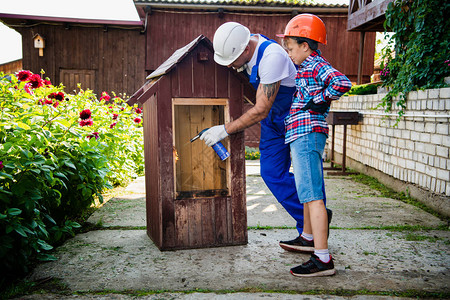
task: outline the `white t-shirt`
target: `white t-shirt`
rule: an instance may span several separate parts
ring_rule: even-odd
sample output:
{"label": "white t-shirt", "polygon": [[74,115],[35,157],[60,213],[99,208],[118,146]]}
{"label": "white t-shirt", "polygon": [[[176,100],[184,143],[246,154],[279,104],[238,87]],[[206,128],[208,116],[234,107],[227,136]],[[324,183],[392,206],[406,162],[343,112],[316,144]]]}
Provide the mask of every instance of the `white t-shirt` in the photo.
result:
{"label": "white t-shirt", "polygon": [[[295,86],[295,78],[297,71],[292,61],[285,50],[277,43],[272,43],[265,49],[259,65],[258,72],[261,84],[271,84],[280,81],[282,86],[293,87]],[[259,47],[266,39],[258,34],[257,35],[259,39],[258,44],[251,59],[247,64],[245,71],[250,75],[253,67],[256,64]]]}

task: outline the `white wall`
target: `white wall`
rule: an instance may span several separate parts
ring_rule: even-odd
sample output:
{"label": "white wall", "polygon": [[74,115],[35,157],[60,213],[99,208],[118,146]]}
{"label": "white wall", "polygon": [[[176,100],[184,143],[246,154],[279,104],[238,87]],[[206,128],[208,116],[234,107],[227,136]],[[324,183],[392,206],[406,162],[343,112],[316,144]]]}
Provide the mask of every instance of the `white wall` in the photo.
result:
{"label": "white wall", "polygon": [[[382,108],[377,108],[385,94],[343,97],[338,101],[334,101],[331,110],[336,111],[358,111],[363,118],[358,125],[347,125],[347,157],[366,166],[370,167],[401,181],[413,184],[430,192],[446,197],[450,196],[450,137],[449,132],[450,122],[450,88],[410,92],[408,96],[407,109],[397,127],[393,127],[397,116],[397,110],[387,114]],[[342,142],[343,126],[336,125],[335,130],[335,151],[342,154]],[[329,142],[331,141],[331,129]]]}

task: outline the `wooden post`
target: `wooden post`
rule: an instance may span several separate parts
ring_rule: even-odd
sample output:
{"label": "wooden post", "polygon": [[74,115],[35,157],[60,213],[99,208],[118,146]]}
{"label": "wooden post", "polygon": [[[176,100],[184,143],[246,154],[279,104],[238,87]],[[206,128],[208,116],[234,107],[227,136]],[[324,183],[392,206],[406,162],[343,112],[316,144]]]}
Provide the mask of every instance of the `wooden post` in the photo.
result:
{"label": "wooden post", "polygon": [[362,83],[362,73],[363,61],[365,36],[365,31],[361,31],[360,34],[360,45],[359,49],[358,66],[357,83],[358,85]]}

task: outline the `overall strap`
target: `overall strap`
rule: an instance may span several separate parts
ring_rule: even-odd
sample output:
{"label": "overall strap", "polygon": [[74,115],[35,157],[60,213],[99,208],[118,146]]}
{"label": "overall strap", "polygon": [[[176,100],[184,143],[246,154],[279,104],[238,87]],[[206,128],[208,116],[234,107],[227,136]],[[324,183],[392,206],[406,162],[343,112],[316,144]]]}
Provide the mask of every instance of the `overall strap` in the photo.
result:
{"label": "overall strap", "polygon": [[263,54],[265,50],[270,44],[275,43],[277,43],[273,40],[271,40],[264,36],[265,35],[259,35],[269,40],[263,42],[258,49],[258,51],[256,63],[253,67],[252,70],[249,80],[252,85],[253,85],[256,90],[258,86],[260,81],[258,74],[258,72],[259,64],[262,58]]}

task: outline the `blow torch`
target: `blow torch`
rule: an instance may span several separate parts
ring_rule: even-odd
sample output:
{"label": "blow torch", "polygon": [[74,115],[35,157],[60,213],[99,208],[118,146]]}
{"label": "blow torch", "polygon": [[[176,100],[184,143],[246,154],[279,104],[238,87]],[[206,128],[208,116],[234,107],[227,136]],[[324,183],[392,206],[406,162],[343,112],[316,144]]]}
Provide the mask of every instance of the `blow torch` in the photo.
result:
{"label": "blow torch", "polygon": [[[217,143],[212,146],[212,147],[216,153],[220,158],[223,161],[227,159],[230,155],[226,148],[225,148],[221,142],[217,142]],[[191,143],[200,137],[205,131],[209,129],[210,128],[206,128],[201,131],[194,137],[190,140]]]}

